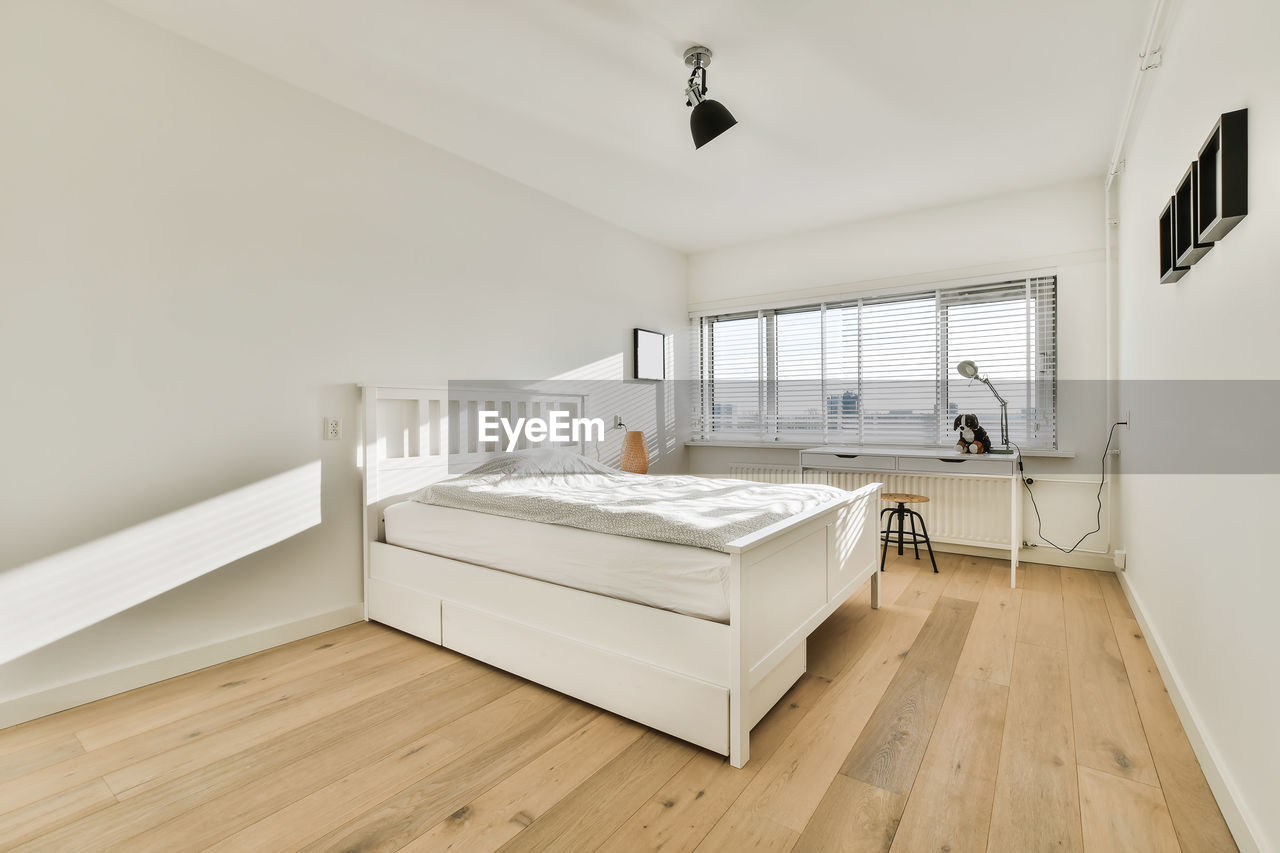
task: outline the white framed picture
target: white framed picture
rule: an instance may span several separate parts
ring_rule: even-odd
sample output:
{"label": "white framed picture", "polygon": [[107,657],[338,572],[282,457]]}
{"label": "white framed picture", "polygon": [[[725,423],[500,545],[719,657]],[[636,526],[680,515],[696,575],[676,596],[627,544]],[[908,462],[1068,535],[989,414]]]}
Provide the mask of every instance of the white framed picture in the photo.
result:
{"label": "white framed picture", "polygon": [[662,333],[636,328],[634,332],[634,378],[641,380],[665,380],[665,337]]}

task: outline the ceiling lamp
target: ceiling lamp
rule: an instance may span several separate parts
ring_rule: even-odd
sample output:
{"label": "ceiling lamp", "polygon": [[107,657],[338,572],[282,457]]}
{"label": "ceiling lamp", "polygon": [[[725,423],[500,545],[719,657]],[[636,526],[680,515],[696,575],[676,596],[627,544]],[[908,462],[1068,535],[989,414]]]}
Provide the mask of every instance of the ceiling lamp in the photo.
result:
{"label": "ceiling lamp", "polygon": [[695,148],[700,148],[736,124],[736,120],[726,107],[717,101],[704,99],[707,92],[706,69],[710,62],[712,54],[710,49],[696,44],[684,52],[684,62],[693,69],[686,88],[687,106],[693,107],[690,122]]}

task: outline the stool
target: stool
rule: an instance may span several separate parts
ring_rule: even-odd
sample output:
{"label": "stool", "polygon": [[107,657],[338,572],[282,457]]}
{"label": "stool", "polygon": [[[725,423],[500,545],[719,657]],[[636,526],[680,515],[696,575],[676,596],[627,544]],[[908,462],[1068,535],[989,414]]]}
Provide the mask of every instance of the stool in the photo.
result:
{"label": "stool", "polygon": [[[934,573],[939,573],[923,517],[920,513],[912,509],[907,508],[906,504],[926,503],[930,500],[927,496],[905,493],[884,493],[881,499],[886,502],[896,503],[896,507],[885,507],[881,513],[881,520],[888,513],[889,518],[882,535],[883,542],[881,564],[881,571],[884,571],[887,549],[892,539],[896,538],[898,556],[903,554],[904,543],[909,542],[913,545],[916,560],[920,559],[918,545],[922,540],[927,546]],[[912,528],[909,532],[904,530],[908,519]],[[920,532],[916,530],[916,520],[919,520]],[[895,518],[897,522],[897,530],[895,535],[894,528]]]}

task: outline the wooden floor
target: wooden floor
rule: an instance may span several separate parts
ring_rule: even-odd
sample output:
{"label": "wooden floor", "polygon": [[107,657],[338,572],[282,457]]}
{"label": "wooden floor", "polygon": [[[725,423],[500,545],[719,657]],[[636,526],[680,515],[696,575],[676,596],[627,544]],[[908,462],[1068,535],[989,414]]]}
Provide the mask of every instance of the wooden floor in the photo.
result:
{"label": "wooden floor", "polygon": [[870,611],[865,588],[810,640],[809,671],[754,731],[748,767],[736,771],[719,757],[387,628],[361,623],[0,732],[0,850],[101,850],[614,850],[1221,851],[1235,848],[1118,584],[1109,574],[1027,565],[1019,589],[1008,589],[1007,563],[941,554],[939,576],[908,557],[891,562],[881,610]]}

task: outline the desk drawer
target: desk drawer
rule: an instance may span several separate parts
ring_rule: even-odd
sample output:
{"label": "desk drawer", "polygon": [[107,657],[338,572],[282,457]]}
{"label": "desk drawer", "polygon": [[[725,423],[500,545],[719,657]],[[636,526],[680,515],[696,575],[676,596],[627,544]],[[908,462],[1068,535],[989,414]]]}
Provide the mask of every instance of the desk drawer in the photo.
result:
{"label": "desk drawer", "polygon": [[886,471],[897,470],[897,460],[895,456],[826,452],[805,452],[801,454],[802,467],[847,470]]}
{"label": "desk drawer", "polygon": [[933,473],[941,473],[963,475],[988,475],[1011,476],[1014,470],[1014,459],[1008,456],[996,457],[981,455],[952,456],[900,458],[900,470],[906,472]]}

